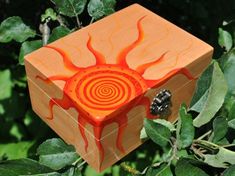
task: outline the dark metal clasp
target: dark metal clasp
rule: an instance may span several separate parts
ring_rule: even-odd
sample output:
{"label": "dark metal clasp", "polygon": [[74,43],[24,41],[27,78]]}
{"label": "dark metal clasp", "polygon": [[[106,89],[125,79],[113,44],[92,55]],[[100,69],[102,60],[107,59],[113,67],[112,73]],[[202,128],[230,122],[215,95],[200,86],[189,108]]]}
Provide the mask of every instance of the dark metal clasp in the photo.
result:
{"label": "dark metal clasp", "polygon": [[156,95],[153,99],[153,100],[150,106],[150,113],[153,115],[160,115],[160,116],[164,115],[169,114],[170,108],[172,104],[171,103],[171,99],[172,95],[170,91],[165,89],[162,90],[157,94]]}

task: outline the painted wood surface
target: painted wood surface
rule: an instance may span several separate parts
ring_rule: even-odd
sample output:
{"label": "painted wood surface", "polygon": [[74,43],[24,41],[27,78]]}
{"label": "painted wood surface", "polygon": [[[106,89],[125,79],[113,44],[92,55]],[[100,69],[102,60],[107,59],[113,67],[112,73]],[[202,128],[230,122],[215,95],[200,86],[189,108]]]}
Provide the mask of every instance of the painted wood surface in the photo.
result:
{"label": "painted wood surface", "polygon": [[177,116],[177,110],[181,102],[189,103],[195,86],[195,81],[210,61],[213,49],[207,44],[142,7],[135,4],[97,22],[52,43],[26,56],[25,61],[31,99],[34,111],[47,123],[66,141],[76,146],[78,153],[86,159],[96,170],[101,171],[127,154],[141,144],[139,133],[143,123],[143,118],[158,118],[149,114],[149,107],[153,97],[160,88],[168,88],[173,94],[173,112],[168,120],[174,121]]}

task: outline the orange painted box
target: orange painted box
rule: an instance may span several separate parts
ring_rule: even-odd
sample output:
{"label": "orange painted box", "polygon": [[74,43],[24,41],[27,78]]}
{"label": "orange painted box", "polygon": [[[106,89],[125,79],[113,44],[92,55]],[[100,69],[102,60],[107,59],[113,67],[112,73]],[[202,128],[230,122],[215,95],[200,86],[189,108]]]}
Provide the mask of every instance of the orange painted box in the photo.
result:
{"label": "orange painted box", "polygon": [[25,57],[25,63],[31,100],[33,109],[56,133],[68,143],[74,145],[78,153],[97,171],[101,171],[114,163],[142,144],[139,137],[144,118],[165,118],[170,121],[174,121],[177,117],[178,109],[182,102],[189,103],[194,91],[196,80],[210,62],[213,51],[212,47],[178,27],[139,5],[134,4],[62,38],[35,51]]}

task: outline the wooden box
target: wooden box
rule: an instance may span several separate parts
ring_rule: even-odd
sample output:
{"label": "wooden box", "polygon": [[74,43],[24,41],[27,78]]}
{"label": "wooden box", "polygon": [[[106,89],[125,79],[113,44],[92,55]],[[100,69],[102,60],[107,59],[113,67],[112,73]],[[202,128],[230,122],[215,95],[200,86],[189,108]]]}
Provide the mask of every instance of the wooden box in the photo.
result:
{"label": "wooden box", "polygon": [[78,153],[94,168],[98,171],[105,169],[132,151],[142,143],[139,137],[144,118],[157,118],[161,115],[151,115],[150,106],[155,95],[162,89],[168,89],[171,93],[171,111],[166,118],[170,121],[176,120],[179,106],[182,102],[189,103],[192,96],[197,78],[210,62],[212,56],[213,48],[202,41],[139,5],[134,4],[92,24],[35,51],[25,57],[25,63],[31,100],[33,109],[56,133],[68,143],[74,145]]}

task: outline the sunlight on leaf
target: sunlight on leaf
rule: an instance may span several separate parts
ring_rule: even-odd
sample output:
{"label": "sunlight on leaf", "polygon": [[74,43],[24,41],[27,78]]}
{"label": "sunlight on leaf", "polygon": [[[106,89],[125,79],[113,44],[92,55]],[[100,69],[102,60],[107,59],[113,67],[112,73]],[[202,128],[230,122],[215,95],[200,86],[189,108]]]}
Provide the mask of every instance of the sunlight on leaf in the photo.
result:
{"label": "sunlight on leaf", "polygon": [[106,16],[110,14],[115,12],[114,8],[116,4],[116,0],[90,0],[90,2],[88,4],[88,12],[91,17],[95,19],[98,19],[102,17],[102,16]]}
{"label": "sunlight on leaf", "polygon": [[168,144],[170,136],[171,136],[171,134],[170,130],[166,127],[158,123],[156,123],[153,121],[148,119],[144,119],[144,126],[147,134],[154,142],[162,147],[164,147]]}
{"label": "sunlight on leaf", "polygon": [[213,70],[211,78],[211,84],[208,91],[208,96],[201,111],[198,116],[194,119],[193,123],[195,127],[199,127],[207,123],[211,120],[222,105],[224,101],[225,96],[227,92],[227,84],[222,71],[221,70],[217,62],[215,60],[212,65],[213,66]]}
{"label": "sunlight on leaf", "polygon": [[0,28],[0,43],[6,43],[11,41],[14,40],[18,42],[23,42],[29,38],[31,37],[35,37],[36,33],[35,31],[30,28],[30,27],[25,25],[21,18],[17,16],[13,16],[6,19],[1,23]]}
{"label": "sunlight on leaf", "polygon": [[4,155],[4,154],[6,155],[8,159],[13,159],[26,158],[28,155],[28,151],[30,148],[30,147],[35,143],[31,141],[27,142],[29,141],[24,141],[16,143],[0,144],[0,156]]}
{"label": "sunlight on leaf", "polygon": [[153,121],[156,123],[158,123],[166,127],[172,132],[176,130],[174,125],[170,122],[164,119],[154,119]]}
{"label": "sunlight on leaf", "polygon": [[55,170],[58,170],[64,167],[73,163],[74,162],[79,159],[79,157],[75,150],[75,149],[73,146],[65,144],[61,139],[57,138],[53,138],[45,141],[38,147],[37,152],[39,155],[39,161],[40,163],[49,167]]}
{"label": "sunlight on leaf", "polygon": [[213,155],[211,154],[205,154],[204,157],[204,162],[214,167],[223,168],[227,168],[229,164],[235,164],[235,152],[229,150],[222,147],[217,146],[219,150],[218,153]]}
{"label": "sunlight on leaf", "polygon": [[87,0],[52,0],[52,2],[54,2],[57,8],[59,13],[66,16],[73,17],[78,15],[82,13],[85,7]]}
{"label": "sunlight on leaf", "polygon": [[221,28],[219,28],[219,35],[218,42],[221,47],[225,48],[226,51],[229,51],[231,48],[233,44],[233,42],[232,37],[230,33],[226,31]]}
{"label": "sunlight on leaf", "polygon": [[45,13],[41,15],[41,22],[45,22],[48,18],[49,19],[53,21],[55,21],[57,19],[57,15],[55,11],[51,8],[47,8],[49,9],[46,9]]}

